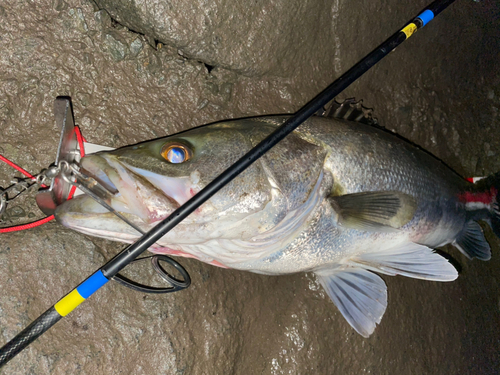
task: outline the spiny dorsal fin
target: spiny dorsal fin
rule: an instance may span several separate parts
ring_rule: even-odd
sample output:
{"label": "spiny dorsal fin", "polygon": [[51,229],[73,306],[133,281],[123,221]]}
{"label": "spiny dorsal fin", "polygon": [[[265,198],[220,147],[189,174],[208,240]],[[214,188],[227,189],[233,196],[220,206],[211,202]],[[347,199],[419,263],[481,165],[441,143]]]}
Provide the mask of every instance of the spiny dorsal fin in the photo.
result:
{"label": "spiny dorsal fin", "polygon": [[338,221],[340,224],[348,228],[366,231],[378,231],[387,232],[394,231],[408,223],[413,217],[417,207],[417,203],[413,197],[407,194],[395,191],[381,191],[377,192],[367,192],[328,197],[330,202],[339,216]]}
{"label": "spiny dorsal fin", "polygon": [[349,98],[340,103],[335,100],[332,101],[316,113],[316,115],[326,117],[358,122],[370,125],[377,125],[377,120],[372,115],[374,110],[364,107],[361,100],[357,101],[353,98]]}

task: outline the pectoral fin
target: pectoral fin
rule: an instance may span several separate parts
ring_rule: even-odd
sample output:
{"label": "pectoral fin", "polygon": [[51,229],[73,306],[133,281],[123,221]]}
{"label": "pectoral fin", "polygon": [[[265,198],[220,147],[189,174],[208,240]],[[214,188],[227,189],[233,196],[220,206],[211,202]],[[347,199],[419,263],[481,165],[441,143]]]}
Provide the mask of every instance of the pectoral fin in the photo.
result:
{"label": "pectoral fin", "polygon": [[368,192],[358,193],[329,197],[329,201],[339,216],[338,220],[340,224],[348,228],[366,231],[379,231],[388,232],[395,231],[409,222],[413,217],[417,207],[417,203],[413,197],[407,194],[395,191],[381,191],[377,192]]}
{"label": "pectoral fin", "polygon": [[344,317],[355,330],[364,337],[369,337],[372,333],[384,314],[387,306],[387,292],[385,283],[381,278],[373,273],[358,267],[348,267],[343,269],[323,270],[315,272],[321,284],[327,293]]}

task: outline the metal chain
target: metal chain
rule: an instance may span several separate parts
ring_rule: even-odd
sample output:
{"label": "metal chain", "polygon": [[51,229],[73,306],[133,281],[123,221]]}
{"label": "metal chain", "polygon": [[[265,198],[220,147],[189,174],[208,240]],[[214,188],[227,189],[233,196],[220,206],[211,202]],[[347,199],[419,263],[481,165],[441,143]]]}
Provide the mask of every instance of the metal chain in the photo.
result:
{"label": "metal chain", "polygon": [[11,185],[5,189],[0,186],[0,221],[6,210],[8,203],[12,201],[37,186],[45,186],[50,185],[51,180],[60,172],[62,165],[53,165],[48,168],[43,170],[39,174],[34,176],[34,180],[30,178],[19,178],[15,177],[11,182]]}

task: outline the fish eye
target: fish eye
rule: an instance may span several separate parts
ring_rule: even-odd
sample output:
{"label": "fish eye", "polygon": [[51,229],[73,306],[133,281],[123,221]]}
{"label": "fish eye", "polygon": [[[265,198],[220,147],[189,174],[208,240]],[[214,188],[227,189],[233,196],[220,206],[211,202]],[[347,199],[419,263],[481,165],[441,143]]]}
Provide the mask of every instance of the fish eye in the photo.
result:
{"label": "fish eye", "polygon": [[174,144],[169,144],[164,146],[161,152],[162,157],[171,163],[175,164],[182,163],[190,159],[192,155],[191,150],[182,144],[176,143]]}

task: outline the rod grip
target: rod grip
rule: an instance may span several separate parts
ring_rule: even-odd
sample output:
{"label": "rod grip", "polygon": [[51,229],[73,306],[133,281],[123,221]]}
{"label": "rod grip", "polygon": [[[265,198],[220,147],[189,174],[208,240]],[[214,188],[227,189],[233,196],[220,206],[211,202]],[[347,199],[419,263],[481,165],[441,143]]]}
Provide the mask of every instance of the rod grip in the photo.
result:
{"label": "rod grip", "polygon": [[54,306],[52,306],[35,320],[27,327],[1,348],[0,349],[0,367],[1,367],[44,333],[63,317],[55,310]]}

